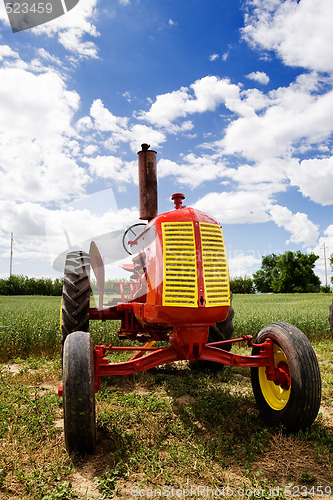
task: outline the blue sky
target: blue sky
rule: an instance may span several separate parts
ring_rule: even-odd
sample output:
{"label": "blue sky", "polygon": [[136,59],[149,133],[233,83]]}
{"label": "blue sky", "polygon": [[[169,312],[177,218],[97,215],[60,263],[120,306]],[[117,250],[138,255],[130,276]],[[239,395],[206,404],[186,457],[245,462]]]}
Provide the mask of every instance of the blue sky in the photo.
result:
{"label": "blue sky", "polygon": [[110,231],[119,231],[138,220],[137,153],[144,141],[158,152],[159,212],[172,209],[171,194],[180,191],[186,194],[185,203],[211,213],[223,224],[231,276],[250,274],[260,268],[262,254],[301,250],[321,255],[315,270],[325,283],[323,249],[325,242],[327,257],[333,252],[333,153],[333,4],[331,0],[157,0],[80,0],[79,4],[65,15],[41,26],[13,34],[2,3],[0,11],[0,277],[9,275],[10,232],[14,233],[13,273],[33,276],[60,276],[51,263],[69,242],[74,246]]}

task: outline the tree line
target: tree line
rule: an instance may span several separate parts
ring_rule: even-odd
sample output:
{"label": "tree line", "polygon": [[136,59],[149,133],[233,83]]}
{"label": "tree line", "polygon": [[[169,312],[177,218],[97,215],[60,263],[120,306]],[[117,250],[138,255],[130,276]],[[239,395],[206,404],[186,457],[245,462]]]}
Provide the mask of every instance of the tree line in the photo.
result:
{"label": "tree line", "polygon": [[[31,278],[21,275],[12,275],[6,279],[0,279],[0,295],[37,295],[60,296],[62,295],[63,282],[63,278],[57,278],[53,280],[49,278]],[[115,285],[118,281],[131,283],[128,279],[121,280],[116,280],[110,279],[105,281],[104,291],[107,295],[119,290],[119,288]],[[92,292],[97,294],[98,290],[97,283],[93,278],[90,282]]]}
{"label": "tree line", "polygon": [[57,278],[53,280],[49,278],[37,278],[20,275],[12,275],[6,279],[0,279],[0,295],[35,295],[58,296],[62,295],[63,278]]}

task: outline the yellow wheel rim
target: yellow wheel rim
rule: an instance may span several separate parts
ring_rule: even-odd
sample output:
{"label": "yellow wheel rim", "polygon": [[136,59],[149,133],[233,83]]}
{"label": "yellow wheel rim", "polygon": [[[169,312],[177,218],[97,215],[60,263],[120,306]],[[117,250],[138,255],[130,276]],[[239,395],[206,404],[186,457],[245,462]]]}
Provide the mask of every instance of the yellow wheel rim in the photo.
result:
{"label": "yellow wheel rim", "polygon": [[[258,370],[259,382],[261,389],[263,395],[268,405],[273,409],[278,411],[283,409],[287,405],[290,395],[290,386],[287,390],[276,384],[272,381],[268,380],[266,374],[266,367],[259,367]],[[274,363],[276,367],[282,362],[288,364],[287,358],[281,348],[276,344],[273,345],[274,357]]]}

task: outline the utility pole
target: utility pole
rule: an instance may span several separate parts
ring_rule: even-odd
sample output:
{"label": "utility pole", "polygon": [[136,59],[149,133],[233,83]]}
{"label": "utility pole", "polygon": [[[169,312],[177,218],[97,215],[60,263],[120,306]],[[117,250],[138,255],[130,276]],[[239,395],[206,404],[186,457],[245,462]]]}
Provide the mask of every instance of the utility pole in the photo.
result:
{"label": "utility pole", "polygon": [[14,242],[13,236],[13,232],[11,232],[11,238],[10,255],[10,276],[12,276],[12,269],[13,253],[13,240]]}
{"label": "utility pole", "polygon": [[325,241],[323,244],[324,255],[325,271],[325,283],[326,287],[328,286],[327,281],[327,272],[326,255],[326,250]]}

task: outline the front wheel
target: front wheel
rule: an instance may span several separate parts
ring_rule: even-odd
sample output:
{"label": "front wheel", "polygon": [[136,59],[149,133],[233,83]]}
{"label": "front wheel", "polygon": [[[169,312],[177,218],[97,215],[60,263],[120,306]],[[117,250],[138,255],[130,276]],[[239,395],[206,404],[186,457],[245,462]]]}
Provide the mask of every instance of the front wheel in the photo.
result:
{"label": "front wheel", "polygon": [[96,443],[95,400],[93,347],[89,333],[78,331],[67,336],[64,345],[63,368],[63,400],[64,422],[64,430],[66,447],[69,452],[90,453],[94,450]]}
{"label": "front wheel", "polygon": [[[274,361],[275,366],[285,372],[290,378],[290,386],[281,386],[267,379],[266,367],[259,367],[251,368],[251,378],[253,391],[257,404],[264,419],[269,425],[275,425],[282,424],[288,432],[296,432],[301,429],[305,429],[313,423],[318,413],[321,400],[321,379],[318,361],[311,345],[304,333],[294,326],[287,323],[278,322],[270,324],[261,330],[257,336],[256,343],[262,343],[267,339],[271,339],[273,343]],[[252,354],[258,356],[260,348],[254,346]]]}

